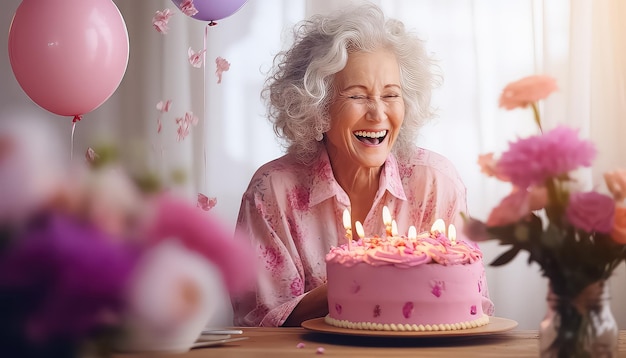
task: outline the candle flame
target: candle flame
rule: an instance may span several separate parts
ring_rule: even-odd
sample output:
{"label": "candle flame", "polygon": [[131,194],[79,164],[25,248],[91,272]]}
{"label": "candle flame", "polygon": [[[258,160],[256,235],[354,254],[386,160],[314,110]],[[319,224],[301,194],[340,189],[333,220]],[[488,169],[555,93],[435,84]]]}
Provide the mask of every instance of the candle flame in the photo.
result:
{"label": "candle flame", "polygon": [[395,220],[392,220],[391,225],[391,230],[392,236],[398,236],[398,231],[397,224]]}
{"label": "candle flame", "polygon": [[434,233],[441,233],[445,235],[445,223],[443,219],[437,219],[433,224],[431,228],[431,232]]}
{"label": "candle flame", "polygon": [[450,224],[448,228],[448,237],[453,245],[454,243],[455,245],[457,235],[455,226],[452,224]]}
{"label": "candle flame", "polygon": [[351,219],[349,211],[346,209],[344,209],[343,214],[343,224],[345,229],[351,229]]}
{"label": "candle flame", "polygon": [[360,239],[365,237],[364,230],[364,229],[360,221],[356,221],[355,224],[355,228],[356,232]]}
{"label": "candle flame", "polygon": [[384,205],[382,214],[383,216],[383,223],[386,225],[391,225],[391,222],[392,220],[390,212],[387,206],[385,206]]}
{"label": "candle flame", "polygon": [[417,237],[417,231],[415,227],[416,226],[411,225],[409,228],[408,233],[408,238],[411,239],[416,239]]}

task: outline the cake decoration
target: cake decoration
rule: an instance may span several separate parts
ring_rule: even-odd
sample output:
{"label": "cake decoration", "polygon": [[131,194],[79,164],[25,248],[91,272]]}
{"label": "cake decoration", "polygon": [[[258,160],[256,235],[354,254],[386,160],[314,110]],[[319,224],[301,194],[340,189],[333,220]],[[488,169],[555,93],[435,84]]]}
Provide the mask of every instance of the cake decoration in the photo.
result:
{"label": "cake decoration", "polygon": [[443,220],[437,220],[427,232],[418,233],[414,226],[410,227],[406,236],[398,234],[398,227],[385,206],[383,210],[384,235],[366,237],[361,222],[355,222],[356,240],[352,236],[351,220],[348,210],[344,211],[344,221],[347,243],[331,249],[327,255],[328,303],[333,308],[325,319],[328,324],[354,329],[413,331],[429,331],[465,329],[488,324],[489,318],[482,312],[482,298],[480,281],[484,274],[482,254],[476,247],[457,237],[457,232],[453,225],[446,226]]}

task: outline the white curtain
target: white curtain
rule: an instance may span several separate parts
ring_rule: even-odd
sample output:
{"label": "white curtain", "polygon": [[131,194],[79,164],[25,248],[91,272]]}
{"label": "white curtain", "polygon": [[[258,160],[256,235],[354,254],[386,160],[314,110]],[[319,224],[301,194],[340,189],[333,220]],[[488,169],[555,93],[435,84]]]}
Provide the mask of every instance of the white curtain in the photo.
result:
{"label": "white curtain", "polygon": [[[576,126],[596,143],[600,154],[592,170],[580,174],[589,186],[602,187],[602,171],[617,167],[626,168],[626,145],[620,136],[626,133],[625,110],[626,19],[626,4],[620,0],[591,1],[583,0],[419,0],[375,0],[388,15],[402,20],[425,40],[430,53],[437,59],[445,80],[433,97],[439,116],[421,132],[418,144],[446,155],[455,163],[468,188],[468,202],[472,216],[485,217],[508,191],[508,187],[481,175],[475,161],[479,153],[504,151],[509,141],[535,132],[531,111],[505,111],[497,107],[500,91],[509,82],[537,72],[557,77],[560,90],[541,105],[542,117],[547,128],[560,123]],[[130,168],[138,172],[152,170],[167,178],[177,169],[187,174],[187,182],[176,188],[193,200],[197,192],[217,198],[219,204],[211,211],[230,227],[234,226],[241,196],[255,168],[283,153],[265,116],[265,109],[259,94],[274,54],[289,43],[291,28],[296,22],[313,13],[328,12],[347,4],[348,0],[249,0],[240,11],[210,27],[206,23],[185,17],[169,0],[115,1],[126,21],[130,38],[130,62],[121,86],[103,106],[88,115],[77,125],[73,140],[75,157],[81,157],[86,149],[105,142],[118,146]],[[496,315],[516,320],[522,329],[536,329],[544,313],[546,285],[536,265],[528,266],[523,254],[505,267],[487,268],[490,291],[496,305]],[[57,126],[54,134],[70,146],[70,120],[48,114],[31,103],[21,90],[12,75],[8,59],[5,55],[0,62],[3,84],[0,90],[0,120],[13,120],[22,116],[49,118]],[[626,327],[626,309],[617,304],[626,298],[623,265],[612,280],[613,309],[620,327]],[[177,142],[174,118],[182,115],[191,110],[200,117],[200,122],[185,140]],[[154,12],[166,8],[175,10],[168,35],[158,34],[150,25]],[[206,69],[191,68],[187,60],[187,49],[201,50],[206,30]],[[163,115],[163,132],[156,134],[157,101],[173,99],[172,111]],[[2,6],[2,27],[7,29],[20,0],[7,0]],[[219,55],[231,64],[218,85],[215,71],[215,60]],[[492,260],[505,248],[490,243],[482,245],[487,263]],[[5,37],[0,46],[7,48]]]}

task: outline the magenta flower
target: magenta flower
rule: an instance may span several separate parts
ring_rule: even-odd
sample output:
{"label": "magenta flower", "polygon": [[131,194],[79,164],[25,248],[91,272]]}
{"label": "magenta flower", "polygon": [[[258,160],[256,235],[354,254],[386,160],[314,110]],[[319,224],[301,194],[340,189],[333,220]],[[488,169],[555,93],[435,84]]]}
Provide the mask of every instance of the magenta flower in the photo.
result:
{"label": "magenta flower", "polygon": [[[40,346],[56,341],[79,342],[101,327],[116,325],[125,306],[124,296],[126,284],[133,269],[136,255],[131,249],[93,226],[69,217],[52,215],[37,220],[26,229],[24,234],[17,237],[15,242],[0,258],[0,313],[5,325],[15,325],[14,329],[25,342],[10,342],[17,345],[22,344]],[[0,342],[5,338],[0,330]]]}
{"label": "magenta flower", "polygon": [[595,232],[609,234],[613,228],[613,223],[615,215],[615,203],[611,197],[592,191],[593,192],[576,193],[570,194],[569,204],[566,210],[566,215],[567,219],[572,225],[589,233]]}
{"label": "magenta flower", "polygon": [[543,185],[546,179],[563,175],[582,166],[589,167],[596,154],[596,150],[592,142],[578,139],[576,130],[564,126],[560,126],[544,134],[523,139],[510,144],[509,150],[503,154],[497,164],[497,171],[514,185],[521,188],[526,188],[532,185]]}

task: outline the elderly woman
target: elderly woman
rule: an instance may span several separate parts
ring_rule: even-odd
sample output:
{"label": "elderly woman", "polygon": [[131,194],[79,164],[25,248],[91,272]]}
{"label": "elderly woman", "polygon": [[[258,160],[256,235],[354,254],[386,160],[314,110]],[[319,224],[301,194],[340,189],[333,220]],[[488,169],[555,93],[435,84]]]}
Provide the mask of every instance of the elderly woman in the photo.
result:
{"label": "elderly woman", "polygon": [[[431,89],[436,81],[430,60],[420,40],[396,20],[386,19],[380,9],[372,5],[361,5],[327,16],[315,16],[297,26],[295,44],[288,50],[277,55],[273,72],[267,81],[263,94],[269,103],[269,116],[279,137],[286,142],[287,154],[260,167],[253,177],[243,197],[236,229],[250,237],[259,257],[263,271],[255,291],[233,299],[235,324],[250,326],[291,326],[327,314],[325,257],[331,247],[346,243],[342,214],[347,207],[353,223],[360,220],[367,235],[384,234],[382,208],[388,206],[401,234],[412,225],[426,231],[438,217],[458,224],[459,212],[466,211],[466,189],[452,164],[442,156],[414,145],[418,130],[432,114],[430,105]],[[494,311],[487,296],[484,304],[486,313]]]}

